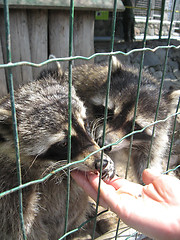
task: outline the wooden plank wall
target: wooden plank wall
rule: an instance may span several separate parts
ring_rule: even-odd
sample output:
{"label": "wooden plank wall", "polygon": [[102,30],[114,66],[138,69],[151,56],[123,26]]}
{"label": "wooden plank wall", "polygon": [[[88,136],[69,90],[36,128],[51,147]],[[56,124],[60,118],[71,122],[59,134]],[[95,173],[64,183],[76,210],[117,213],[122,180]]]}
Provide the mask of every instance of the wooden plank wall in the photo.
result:
{"label": "wooden plank wall", "polygon": [[[49,55],[53,54],[57,57],[67,57],[69,50],[69,11],[63,10],[51,10],[43,9],[45,10],[33,9],[10,9],[10,24],[11,40],[12,62],[27,61],[38,63],[47,60]],[[75,11],[74,26],[73,55],[89,56],[94,53],[94,11]],[[24,84],[36,78],[41,70],[47,66],[40,68],[25,66],[20,66],[12,68],[14,85],[15,89]],[[3,9],[0,9],[0,63],[6,63],[6,48],[5,33]],[[4,96],[8,91],[6,69],[2,68],[0,70],[0,97]],[[73,63],[76,65],[84,63],[82,60],[77,60]],[[61,62],[62,67],[65,68],[68,66],[68,62]]]}

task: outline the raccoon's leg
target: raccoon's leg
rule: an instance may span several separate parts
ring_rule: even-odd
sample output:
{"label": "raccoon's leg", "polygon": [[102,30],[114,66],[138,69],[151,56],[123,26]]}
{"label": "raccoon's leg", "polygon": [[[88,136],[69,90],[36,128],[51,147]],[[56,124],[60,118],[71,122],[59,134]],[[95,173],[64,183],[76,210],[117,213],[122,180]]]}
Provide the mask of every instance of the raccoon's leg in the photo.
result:
{"label": "raccoon's leg", "polygon": [[143,183],[142,178],[142,174],[145,168],[147,168],[147,155],[142,151],[136,151],[138,150],[132,152],[132,162],[134,169],[135,172],[137,176],[138,181],[141,183]]}
{"label": "raccoon's leg", "polygon": [[167,157],[169,142],[169,131],[171,124],[170,120],[169,122],[168,120],[165,124],[157,126],[156,128],[155,135],[152,147],[149,167],[155,171],[158,171],[158,173],[161,173],[166,170],[167,161]]}
{"label": "raccoon's leg", "polygon": [[142,178],[142,174],[144,170],[148,167],[155,171],[156,172],[161,173],[162,171],[162,157],[160,156],[157,158],[154,157],[149,160],[151,160],[149,164],[148,163],[148,151],[136,150],[137,151],[133,151],[132,156],[132,161],[135,173],[136,173],[138,181],[141,183],[143,183]]}
{"label": "raccoon's leg", "polygon": [[132,152],[133,163],[134,169],[141,184],[142,182],[142,174],[143,172],[147,167],[158,173],[162,173],[163,171],[163,164],[164,154],[164,150],[163,146],[159,146],[159,148],[156,144],[156,140],[154,144],[155,144],[152,148],[151,156],[150,157],[149,162],[148,164],[149,152],[147,149],[136,150]]}

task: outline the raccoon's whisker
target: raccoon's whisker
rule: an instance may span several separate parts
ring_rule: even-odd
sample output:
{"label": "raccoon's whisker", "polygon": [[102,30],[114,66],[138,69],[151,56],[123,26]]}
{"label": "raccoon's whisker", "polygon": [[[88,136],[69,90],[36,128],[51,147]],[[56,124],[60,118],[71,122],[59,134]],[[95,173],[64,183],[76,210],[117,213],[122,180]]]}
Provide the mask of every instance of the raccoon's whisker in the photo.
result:
{"label": "raccoon's whisker", "polygon": [[[53,170],[61,167],[67,164],[67,160],[62,160],[60,161],[59,161],[55,163],[54,163],[46,169],[45,170],[42,174],[43,175],[41,176],[46,175],[46,173],[53,171]],[[55,174],[53,178],[51,179],[54,180],[56,181],[54,182],[61,183],[62,181],[63,178],[65,178],[63,177],[67,175],[66,170],[62,169],[62,170],[61,174],[59,171],[59,174]],[[49,179],[47,179],[43,182],[45,182]],[[55,166],[59,165],[58,166],[58,167]],[[63,161],[63,164],[62,162]]]}
{"label": "raccoon's whisker", "polygon": [[[62,173],[60,174],[55,174],[53,178],[51,179],[54,180],[57,184],[58,182],[58,184],[62,182],[62,179],[66,176],[67,178],[68,175],[66,169],[62,169]],[[78,169],[77,165],[75,168],[74,166],[71,170],[70,168],[70,172],[74,170],[77,170]],[[47,181],[46,179],[45,182]]]}
{"label": "raccoon's whisker", "polygon": [[79,168],[79,166],[77,166],[72,168],[71,167],[70,172],[76,170],[80,169]]}
{"label": "raccoon's whisker", "polygon": [[[66,177],[67,175],[67,174],[65,170],[63,169],[61,174],[55,174],[53,178],[51,179],[58,183],[61,183],[65,175]],[[46,179],[46,181],[47,181],[47,180]]]}
{"label": "raccoon's whisker", "polygon": [[95,130],[94,130],[96,125],[96,121],[92,121],[90,126],[90,130],[93,137],[94,136]]}
{"label": "raccoon's whisker", "polygon": [[99,122],[103,122],[101,121],[105,119],[102,117],[100,118],[98,118],[91,122],[92,126],[92,128],[96,127],[97,124],[99,124]]}
{"label": "raccoon's whisker", "polygon": [[31,163],[31,164],[27,170],[26,173],[27,175],[27,173],[32,167],[40,154],[37,154]]}
{"label": "raccoon's whisker", "polygon": [[[63,169],[61,175],[60,173],[60,177],[59,174],[57,178],[57,176],[58,175],[54,176],[53,180],[54,179],[58,178],[58,181],[59,183],[61,179],[62,180],[66,175],[67,178],[68,175],[65,169]],[[79,168],[77,167],[72,168],[74,169],[70,169],[70,172],[74,170],[77,170]]]}
{"label": "raccoon's whisker", "polygon": [[93,137],[95,138],[97,130],[103,123],[104,118],[102,117],[100,118],[99,118],[93,121],[91,131]]}
{"label": "raccoon's whisker", "polygon": [[[76,167],[70,168],[70,172],[78,169],[77,165]],[[62,175],[66,175],[67,177],[68,173],[67,175],[66,169],[61,170],[63,171]]]}
{"label": "raccoon's whisker", "polygon": [[41,175],[43,176],[47,173],[54,170],[56,167],[56,169],[64,166],[67,164],[67,160],[60,160],[60,161],[52,163],[52,164],[45,169]]}
{"label": "raccoon's whisker", "polygon": [[[97,129],[101,126],[102,126],[104,121],[104,117],[100,117],[102,118],[99,118],[93,121],[92,124],[91,131],[92,137],[97,138],[95,137],[96,135]],[[111,116],[108,116],[107,119],[111,118]]]}

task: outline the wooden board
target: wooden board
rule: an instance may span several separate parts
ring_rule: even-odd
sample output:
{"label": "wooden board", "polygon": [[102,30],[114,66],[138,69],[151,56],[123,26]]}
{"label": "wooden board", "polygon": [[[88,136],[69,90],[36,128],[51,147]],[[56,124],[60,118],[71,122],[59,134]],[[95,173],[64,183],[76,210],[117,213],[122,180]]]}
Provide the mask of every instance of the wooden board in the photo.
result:
{"label": "wooden board", "polygon": [[[12,7],[30,7],[32,8],[36,7],[57,8],[57,7],[62,8],[69,8],[70,4],[70,0],[9,0],[9,6]],[[105,1],[103,0],[85,0],[87,1],[81,0],[75,0],[74,3],[74,5],[76,9],[87,10],[94,10],[92,11],[101,10],[112,10],[114,1],[112,0]],[[123,11],[124,9],[124,7],[121,0],[118,0],[117,3],[117,8],[119,11]],[[3,6],[3,0],[0,0],[0,6]]]}
{"label": "wooden board", "polygon": [[[14,11],[10,11],[10,21],[11,41],[12,61],[12,62],[27,61],[31,61],[31,55],[30,50],[29,37],[27,19],[27,12],[24,10],[12,10]],[[19,67],[12,68],[13,77],[14,81],[14,88],[18,88],[20,84],[21,85],[24,84],[32,80],[33,79],[32,72],[32,68],[28,66],[23,66],[21,67],[17,66]]]}
{"label": "wooden board", "polygon": [[[77,11],[76,13],[75,11],[74,26],[74,56],[83,56],[87,57],[91,56],[94,52],[94,20],[93,22],[94,17],[94,13],[92,12],[83,12]],[[76,65],[84,64],[88,62],[84,60],[75,60],[74,63]],[[95,60],[91,59],[93,60],[87,61],[92,63]]]}
{"label": "wooden board", "polygon": [[[69,57],[69,16],[68,12],[64,11],[59,11],[51,10],[49,14],[49,53],[54,55],[57,57]],[[73,43],[73,56],[91,56],[94,52],[94,12],[86,12],[76,11],[75,14],[74,20]],[[75,60],[73,64],[78,65],[85,63],[85,60]],[[61,62],[61,65],[64,69],[68,67],[68,62]],[[93,62],[93,60],[90,61]]]}
{"label": "wooden board", "polygon": [[[40,10],[36,9],[38,10],[28,10],[28,21],[29,37],[30,43],[31,61],[34,63],[40,63],[46,60],[47,60],[48,56],[48,11],[46,10]],[[33,79],[36,79],[39,74],[45,67],[35,68],[36,67],[32,68],[33,74]]]}
{"label": "wooden board", "polygon": [[[52,10],[50,10],[49,13],[49,54],[52,54],[56,56],[54,57],[68,57],[69,55],[69,16],[66,11]],[[68,66],[68,62],[61,62],[61,66],[65,68]]]}
{"label": "wooden board", "polygon": [[[15,63],[25,61],[36,63],[40,63],[48,59],[49,55],[52,54],[59,58],[68,57],[69,55],[69,11],[65,10],[43,9],[10,9],[10,26],[11,48],[12,62]],[[90,11],[79,11],[75,10],[74,23],[73,46],[73,56],[84,56],[88,57],[94,53],[94,12]],[[12,68],[14,84],[14,88],[17,88],[22,85],[37,78],[42,68],[50,67],[46,65],[41,68],[37,68],[28,66],[17,66]],[[3,10],[0,8],[0,35],[2,47],[2,52],[3,58],[2,62],[7,63],[6,58],[6,45],[5,36],[4,17]],[[76,60],[72,63],[77,65],[87,62],[84,60]],[[68,67],[68,61],[60,62],[64,69]],[[93,62],[94,58],[90,61]]]}

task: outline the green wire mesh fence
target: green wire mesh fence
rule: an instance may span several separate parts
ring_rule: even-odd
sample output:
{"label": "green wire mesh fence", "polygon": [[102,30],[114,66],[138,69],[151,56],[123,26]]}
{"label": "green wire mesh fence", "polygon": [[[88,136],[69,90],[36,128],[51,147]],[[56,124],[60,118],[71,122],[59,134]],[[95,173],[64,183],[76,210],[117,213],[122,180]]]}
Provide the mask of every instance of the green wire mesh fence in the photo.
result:
{"label": "green wire mesh fence", "polygon": [[[9,87],[12,110],[12,114],[14,135],[15,142],[18,186],[1,193],[0,194],[0,198],[17,191],[19,192],[19,205],[20,207],[19,212],[23,237],[24,240],[27,239],[24,225],[23,212],[22,189],[23,189],[32,185],[42,183],[52,176],[65,169],[67,169],[67,196],[66,213],[64,235],[58,239],[64,239],[69,235],[81,229],[89,221],[94,221],[93,233],[92,234],[92,239],[95,239],[96,217],[83,223],[77,228],[67,233],[70,190],[70,167],[79,163],[82,163],[92,155],[100,151],[101,151],[101,156],[100,179],[102,176],[102,169],[103,153],[106,148],[117,145],[125,139],[130,137],[130,142],[129,155],[126,169],[125,178],[127,178],[131,155],[133,140],[133,135],[143,132],[147,128],[153,126],[152,137],[147,166],[149,166],[151,158],[151,153],[156,123],[166,122],[170,118],[174,118],[174,123],[170,148],[166,173],[173,170],[169,170],[169,166],[175,130],[176,130],[176,122],[178,114],[180,114],[179,110],[179,102],[177,106],[176,112],[164,119],[158,120],[158,114],[164,80],[165,76],[169,50],[172,49],[180,49],[180,45],[176,46],[170,44],[172,27],[176,4],[176,0],[174,1],[170,27],[167,43],[167,46],[159,46],[155,48],[146,48],[146,41],[148,22],[151,9],[151,0],[148,1],[148,6],[144,37],[142,45],[142,48],[136,49],[126,52],[118,51],[114,51],[114,42],[117,6],[117,0],[114,0],[112,23],[111,43],[110,52],[94,54],[88,57],[80,56],[73,56],[73,34],[74,12],[74,1],[71,0],[70,5],[69,47],[69,57],[61,58],[56,58],[47,60],[38,64],[30,62],[24,61],[12,63],[11,55],[10,32],[9,9],[8,0],[4,0],[4,15],[6,27],[7,64],[0,64],[0,69],[4,68],[8,70]],[[67,165],[66,165],[51,172],[44,177],[27,183],[22,183],[21,172],[21,165],[19,144],[16,114],[14,99],[13,77],[12,72],[13,67],[25,66],[40,67],[56,61],[60,62],[63,61],[69,61],[69,92],[68,99],[69,103],[68,112],[68,148]],[[71,136],[72,114],[71,104],[72,94],[72,62],[78,59],[89,60],[97,57],[98,56],[109,56],[107,87],[105,106],[102,147],[98,150],[92,153],[85,158],[76,162],[71,162]],[[136,52],[141,52],[142,54],[140,63],[139,78],[137,90],[137,95],[131,132],[115,142],[105,146],[106,128],[108,113],[108,106],[110,86],[111,82],[112,60],[112,56],[117,55],[122,55],[127,56]],[[159,49],[165,49],[166,52],[162,77],[160,86],[156,112],[153,123],[146,126],[140,130],[135,130],[135,122],[140,90],[145,51],[155,52]],[[100,181],[99,182],[99,186],[96,209],[96,214],[98,211],[100,188]],[[162,13],[160,31],[159,35],[161,36],[163,17]],[[120,233],[118,233],[119,223],[118,223],[115,239],[117,239]],[[129,239],[133,236],[129,236],[125,239]],[[164,10],[164,1],[162,1],[163,8]],[[177,169],[178,165],[173,171]],[[134,232],[133,235],[137,235]]]}

